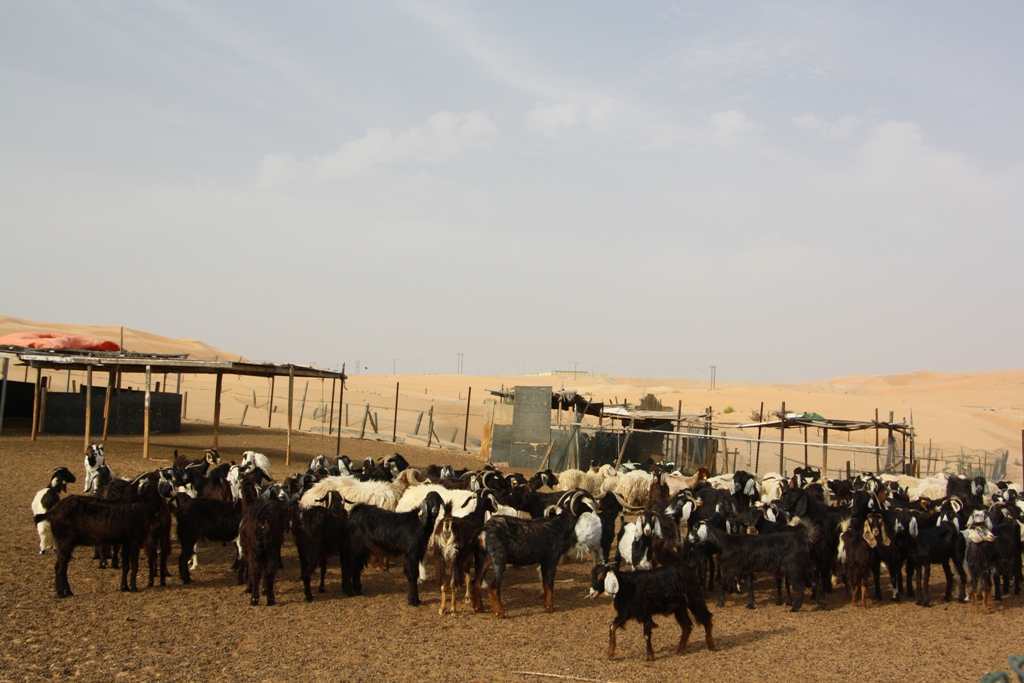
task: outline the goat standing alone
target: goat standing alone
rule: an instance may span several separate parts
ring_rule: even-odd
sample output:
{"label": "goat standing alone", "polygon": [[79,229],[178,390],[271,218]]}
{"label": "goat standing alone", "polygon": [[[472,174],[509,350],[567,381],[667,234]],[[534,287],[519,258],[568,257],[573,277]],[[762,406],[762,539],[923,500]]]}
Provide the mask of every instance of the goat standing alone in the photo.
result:
{"label": "goat standing alone", "polygon": [[684,652],[694,625],[687,612],[689,611],[705,629],[706,646],[710,652],[715,649],[712,626],[712,615],[707,606],[704,594],[692,565],[680,563],[649,570],[622,572],[614,565],[604,563],[593,568],[590,597],[595,599],[602,591],[613,595],[616,613],[609,630],[608,658],[615,657],[617,629],[634,619],[642,624],[646,643],[646,661],[654,661],[654,653],[651,640],[653,630],[656,626],[652,618],[654,614],[673,614],[681,629],[681,637],[676,651],[678,655]]}

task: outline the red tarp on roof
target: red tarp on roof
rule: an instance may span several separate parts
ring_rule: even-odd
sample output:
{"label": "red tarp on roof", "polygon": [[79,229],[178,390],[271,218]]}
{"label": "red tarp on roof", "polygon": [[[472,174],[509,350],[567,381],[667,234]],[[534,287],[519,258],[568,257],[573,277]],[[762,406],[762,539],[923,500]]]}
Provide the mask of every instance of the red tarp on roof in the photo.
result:
{"label": "red tarp on roof", "polygon": [[92,337],[69,335],[51,332],[19,332],[0,337],[0,345],[20,346],[30,348],[73,349],[104,351],[119,351],[120,347],[116,343]]}

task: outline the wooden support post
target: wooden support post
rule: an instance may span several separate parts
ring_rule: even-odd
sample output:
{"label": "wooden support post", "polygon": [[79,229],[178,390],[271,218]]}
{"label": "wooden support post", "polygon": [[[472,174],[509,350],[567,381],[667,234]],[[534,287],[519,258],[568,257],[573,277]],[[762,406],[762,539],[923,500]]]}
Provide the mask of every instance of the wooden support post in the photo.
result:
{"label": "wooden support post", "polygon": [[38,429],[40,432],[45,428],[48,387],[47,378],[44,376],[40,391],[40,405],[38,425]]}
{"label": "wooden support post", "polygon": [[244,426],[244,423],[247,412],[248,406],[248,404],[243,404],[243,410],[240,421],[240,426]]}
{"label": "wooden support post", "polygon": [[360,433],[360,439],[364,439],[366,428],[366,424],[370,416],[370,407],[368,402],[365,407],[365,411]]}
{"label": "wooden support post", "polygon": [[[757,437],[754,472],[755,475],[759,475],[759,461],[762,430],[761,426],[758,427]],[[762,400],[760,405],[758,421],[759,423],[763,422],[763,408],[764,404]]]}
{"label": "wooden support post", "polygon": [[31,433],[30,440],[35,441],[37,437],[38,429],[40,405],[41,393],[41,380],[42,382],[41,368],[36,368],[37,372],[34,385],[33,404],[31,424]]}
{"label": "wooden support post", "polygon": [[183,420],[187,419],[187,403],[188,393],[187,391],[183,393],[182,416]]}
{"label": "wooden support post", "polygon": [[271,377],[271,384],[269,396],[268,409],[268,424],[267,428],[270,429],[272,425],[272,420],[274,404],[274,393],[275,377],[273,374]]}
{"label": "wooden support post", "polygon": [[852,479],[852,471],[851,464],[849,460],[847,460],[846,465],[847,478],[848,480]]}
{"label": "wooden support post", "polygon": [[631,419],[629,427],[622,445],[618,454],[617,460],[615,466],[616,470],[620,467],[623,459],[625,451],[631,435],[633,432],[633,422]]}
{"label": "wooden support post", "polygon": [[464,433],[463,451],[468,451],[468,429],[470,416],[471,404],[471,397],[472,387],[469,387],[467,397],[467,406]]}
{"label": "wooden support post", "polygon": [[421,426],[423,415],[424,417],[424,412],[421,411],[418,416],[416,422],[414,430],[414,435],[418,435]]}
{"label": "wooden support post", "polygon": [[329,436],[333,434],[333,415],[335,396],[336,386],[337,380],[332,378],[332,386],[330,406],[329,417]]}
{"label": "wooden support post", "polygon": [[[1024,482],[1024,430],[1023,428],[1021,434],[1022,456],[1022,461],[1021,459],[1022,467],[1022,482]],[[6,379],[6,372],[5,377]]]}
{"label": "wooden support post", "polygon": [[399,395],[399,389],[400,383],[396,381],[395,412],[393,424],[393,443],[397,442],[397,421],[398,417]]}
{"label": "wooden support post", "polygon": [[[223,373],[216,373],[214,404],[213,429],[213,442],[212,449],[217,450],[219,446],[219,429],[221,409],[221,398]],[[148,383],[147,390],[148,392]]]}
{"label": "wooden support post", "polygon": [[827,481],[828,477],[827,473],[828,463],[827,457],[828,435],[828,429],[824,427],[823,432],[822,459],[823,461],[822,468],[822,475],[824,480]]}
{"label": "wooden support post", "polygon": [[786,405],[783,400],[781,411],[780,443],[780,455],[779,474],[786,477],[784,458],[784,444],[785,440],[784,436],[785,432],[786,414]]}
{"label": "wooden support post", "polygon": [[108,372],[108,380],[104,402],[104,410],[103,414],[104,422],[102,441],[106,445],[109,431],[111,397],[113,393],[115,385],[115,371],[112,370]]}
{"label": "wooden support post", "polygon": [[[432,442],[434,430],[432,425],[434,424],[433,419],[434,406],[432,404],[429,410],[428,425],[428,438],[427,447],[429,448]],[[367,410],[369,409],[367,406]]]}
{"label": "wooden support post", "polygon": [[290,466],[292,433],[293,406],[294,388],[294,366],[289,365],[288,392],[287,424],[286,441],[286,465]]}
{"label": "wooden support post", "polygon": [[181,392],[181,373],[179,372],[180,373],[176,373],[176,388],[175,393],[180,394]]}
{"label": "wooden support post", "polygon": [[[144,420],[143,449],[143,459],[149,459],[150,433],[151,405],[151,366],[147,364],[145,374]],[[216,443],[216,431],[215,433],[215,445]]]}
{"label": "wooden support post", "polygon": [[2,370],[3,374],[2,385],[0,385],[0,432],[2,432],[3,424],[3,415],[5,410],[7,390],[9,367],[9,358],[4,357],[2,363]]}
{"label": "wooden support post", "polygon": [[87,451],[91,438],[91,417],[92,413],[91,406],[92,365],[87,365],[86,373],[85,412],[84,445],[84,451]]}
{"label": "wooden support post", "polygon": [[[721,433],[721,437],[723,446],[723,450],[725,454],[725,470],[729,472],[729,453],[727,443],[726,435],[726,431],[722,430]],[[732,472],[735,472],[735,461],[734,466]]]}
{"label": "wooden support post", "polygon": [[345,375],[345,366],[343,363],[341,372],[342,378],[340,383],[339,402],[339,428],[337,433],[336,448],[336,456],[340,456],[341,434],[341,416],[345,384],[344,373]]}

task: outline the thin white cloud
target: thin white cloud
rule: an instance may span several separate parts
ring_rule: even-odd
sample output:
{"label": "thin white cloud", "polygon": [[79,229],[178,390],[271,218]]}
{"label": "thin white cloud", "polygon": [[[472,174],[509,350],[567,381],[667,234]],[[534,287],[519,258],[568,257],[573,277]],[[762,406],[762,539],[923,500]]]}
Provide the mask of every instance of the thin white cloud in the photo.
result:
{"label": "thin white cloud", "polygon": [[806,114],[801,116],[793,118],[793,123],[800,127],[811,131],[823,137],[830,139],[845,139],[864,126],[864,122],[857,116],[842,116],[834,123],[823,120],[811,114]]}
{"label": "thin white cloud", "polygon": [[709,125],[718,137],[727,140],[733,140],[743,136],[755,134],[760,131],[762,127],[750,120],[747,116],[735,109],[716,113],[709,117]]}
{"label": "thin white cloud", "polygon": [[556,136],[564,129],[576,126],[580,120],[579,105],[572,103],[547,104],[539,101],[526,116],[526,125],[530,129],[552,137]]}
{"label": "thin white cloud", "polygon": [[359,138],[347,142],[334,152],[300,162],[286,155],[269,153],[263,158],[259,172],[260,184],[269,185],[307,175],[322,180],[348,179],[367,174],[380,167],[409,163],[424,165],[438,165],[468,150],[487,148],[498,130],[496,123],[479,109],[466,113],[440,112],[431,117],[425,124],[397,133],[385,128],[372,128]]}

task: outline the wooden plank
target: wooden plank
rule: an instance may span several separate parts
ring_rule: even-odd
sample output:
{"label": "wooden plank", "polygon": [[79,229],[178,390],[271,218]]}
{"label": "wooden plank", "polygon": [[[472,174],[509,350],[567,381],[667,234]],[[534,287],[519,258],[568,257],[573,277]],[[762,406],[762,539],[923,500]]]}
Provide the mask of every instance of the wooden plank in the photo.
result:
{"label": "wooden plank", "polygon": [[[336,456],[340,457],[341,433],[341,414],[342,412],[345,383],[343,378],[340,383],[339,408],[339,426],[337,435],[336,450]],[[344,376],[344,371],[345,367],[343,363],[342,368],[342,376]]]}
{"label": "wooden plank", "polygon": [[392,443],[397,442],[397,426],[399,403],[399,391],[400,383],[396,382],[395,406],[394,410],[393,433]]}

